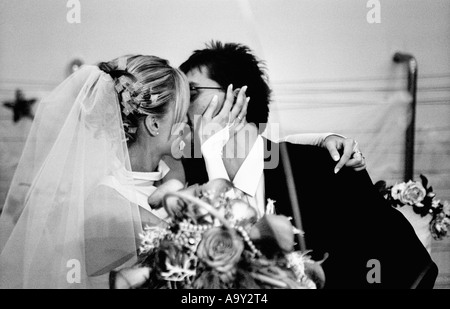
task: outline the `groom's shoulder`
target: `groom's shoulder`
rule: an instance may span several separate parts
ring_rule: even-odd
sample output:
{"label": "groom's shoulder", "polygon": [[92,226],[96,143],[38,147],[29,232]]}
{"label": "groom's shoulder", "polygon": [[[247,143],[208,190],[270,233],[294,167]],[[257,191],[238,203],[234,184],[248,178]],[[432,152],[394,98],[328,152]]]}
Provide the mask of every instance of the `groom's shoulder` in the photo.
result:
{"label": "groom's shoulder", "polygon": [[318,159],[329,159],[329,157],[327,149],[318,146],[297,144],[289,142],[281,142],[285,144],[286,144],[289,153],[305,156],[310,156],[314,157]]}
{"label": "groom's shoulder", "polygon": [[283,165],[280,163],[284,162],[283,157],[282,147],[286,150],[289,158],[291,168],[294,173],[295,177],[300,177],[303,179],[320,179],[325,180],[333,177],[335,164],[327,150],[317,146],[297,144],[286,142],[282,142],[278,143],[274,142],[270,142],[269,154],[266,153],[265,160],[265,168],[272,169],[275,164],[273,163],[277,161],[276,170],[282,169]]}
{"label": "groom's shoulder", "polygon": [[277,147],[279,152],[279,148],[285,144],[290,160],[298,163],[303,162],[307,164],[315,162],[319,162],[323,165],[324,164],[328,165],[333,163],[330,155],[327,149],[318,146],[310,145],[297,144],[289,142],[281,141],[283,142],[276,142],[267,140],[267,146],[266,151],[269,150],[274,151]]}

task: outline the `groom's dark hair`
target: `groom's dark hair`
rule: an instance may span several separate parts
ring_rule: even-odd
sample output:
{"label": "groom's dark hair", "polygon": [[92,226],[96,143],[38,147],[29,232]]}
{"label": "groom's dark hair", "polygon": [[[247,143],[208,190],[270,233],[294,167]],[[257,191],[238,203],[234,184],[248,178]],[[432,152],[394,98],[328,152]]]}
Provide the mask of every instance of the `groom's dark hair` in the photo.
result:
{"label": "groom's dark hair", "polygon": [[199,50],[195,50],[188,60],[181,64],[180,68],[185,74],[194,69],[207,68],[210,78],[218,83],[223,89],[227,89],[229,84],[233,84],[234,89],[247,85],[248,89],[245,94],[251,98],[248,106],[246,119],[250,123],[255,123],[260,130],[264,128],[268,120],[271,90],[269,86],[269,82],[266,70],[265,63],[257,58],[249,47],[236,43],[222,43],[218,41],[213,41],[206,45],[205,49]]}

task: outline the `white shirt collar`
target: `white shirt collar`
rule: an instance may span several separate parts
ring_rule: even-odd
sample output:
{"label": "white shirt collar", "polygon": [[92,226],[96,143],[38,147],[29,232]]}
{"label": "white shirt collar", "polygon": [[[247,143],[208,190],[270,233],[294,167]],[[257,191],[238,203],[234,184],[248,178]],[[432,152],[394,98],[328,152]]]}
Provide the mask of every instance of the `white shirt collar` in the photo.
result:
{"label": "white shirt collar", "polygon": [[130,172],[123,168],[117,171],[111,175],[104,178],[100,184],[108,186],[114,189],[125,198],[150,212],[154,213],[157,216],[162,219],[167,219],[167,214],[164,208],[161,208],[157,210],[152,210],[148,203],[148,198],[157,188],[153,185],[155,181],[161,180],[171,170],[162,159],[159,163],[158,168],[156,172]]}
{"label": "white shirt collar", "polygon": [[163,179],[170,170],[170,169],[166,163],[162,160],[161,159],[158,165],[157,171],[153,172],[132,172],[132,175],[134,182],[135,185],[141,185],[146,184],[151,185],[156,181]]}
{"label": "white shirt collar", "polygon": [[258,136],[252,148],[241,166],[238,171],[233,181],[234,185],[236,187],[250,196],[254,197],[256,193],[264,168],[264,142],[260,134]]}

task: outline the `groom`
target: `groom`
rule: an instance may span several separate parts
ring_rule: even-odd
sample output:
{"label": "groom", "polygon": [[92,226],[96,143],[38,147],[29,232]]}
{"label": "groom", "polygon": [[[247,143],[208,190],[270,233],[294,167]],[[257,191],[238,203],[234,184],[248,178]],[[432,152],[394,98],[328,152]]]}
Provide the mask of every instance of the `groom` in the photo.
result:
{"label": "groom", "polygon": [[[260,135],[268,120],[270,91],[262,64],[252,53],[248,47],[238,44],[222,44],[218,42],[202,50],[197,50],[179,67],[187,75],[191,88],[191,104],[188,115],[191,120],[204,114],[214,93],[223,102],[225,98],[225,90],[230,83],[236,88],[248,87],[246,95],[250,97],[245,128],[234,135],[225,145],[223,157],[217,157],[219,152],[202,154],[204,158],[187,158],[183,160],[187,183],[204,183],[208,181],[208,174],[218,175],[214,170],[221,167],[226,171],[224,177],[232,180],[236,187],[246,194],[250,202],[262,213],[268,198],[276,201],[275,206],[277,213],[294,216],[292,205],[297,205],[302,219],[307,249],[312,249],[313,258],[317,260],[329,255],[322,265],[326,276],[325,288],[334,289],[353,288],[364,289],[415,288],[432,288],[437,275],[437,268],[415,234],[414,230],[402,214],[388,205],[375,189],[367,172],[344,169],[338,173],[333,172],[335,163],[324,148],[294,144],[287,142],[274,143]],[[236,146],[244,156],[233,156]],[[205,165],[205,161],[216,163]]]}

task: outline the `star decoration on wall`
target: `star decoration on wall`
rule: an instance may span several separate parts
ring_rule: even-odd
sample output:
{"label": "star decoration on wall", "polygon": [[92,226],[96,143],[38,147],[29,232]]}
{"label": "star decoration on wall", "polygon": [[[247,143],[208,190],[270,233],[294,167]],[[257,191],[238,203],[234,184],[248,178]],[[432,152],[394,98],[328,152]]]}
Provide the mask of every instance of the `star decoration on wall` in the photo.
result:
{"label": "star decoration on wall", "polygon": [[36,101],[36,99],[25,99],[23,92],[19,89],[16,89],[15,101],[9,102],[5,102],[3,105],[8,108],[11,108],[13,111],[13,120],[15,123],[19,121],[22,117],[27,117],[33,119],[34,119],[34,116],[32,112],[32,106]]}

